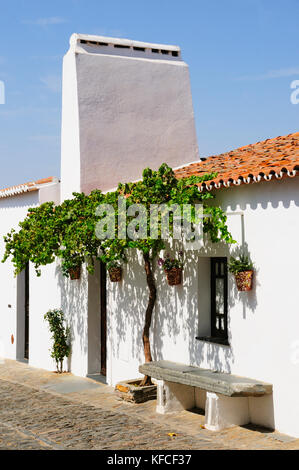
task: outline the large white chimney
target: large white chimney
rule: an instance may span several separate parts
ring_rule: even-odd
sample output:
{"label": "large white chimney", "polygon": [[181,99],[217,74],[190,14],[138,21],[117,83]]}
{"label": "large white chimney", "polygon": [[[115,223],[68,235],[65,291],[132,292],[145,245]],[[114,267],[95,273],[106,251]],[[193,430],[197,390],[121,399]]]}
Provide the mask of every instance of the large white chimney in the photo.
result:
{"label": "large white chimney", "polygon": [[115,188],[119,182],[133,181],[139,179],[144,168],[149,167],[156,169],[164,162],[174,167],[199,159],[193,111],[188,66],[182,59],[180,47],[174,46],[146,43],[131,40],[76,34],[72,34],[70,41],[70,48],[64,58],[63,69],[62,146],[61,176],[62,180],[62,200],[71,196],[72,191],[82,191],[87,193],[96,188],[106,191]]}

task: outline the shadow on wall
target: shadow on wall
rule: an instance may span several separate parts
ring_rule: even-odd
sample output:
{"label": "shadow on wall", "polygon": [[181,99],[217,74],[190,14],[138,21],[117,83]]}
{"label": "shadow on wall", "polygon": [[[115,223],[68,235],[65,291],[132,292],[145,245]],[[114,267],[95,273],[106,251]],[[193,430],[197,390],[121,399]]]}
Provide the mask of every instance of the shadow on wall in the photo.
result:
{"label": "shadow on wall", "polygon": [[243,241],[241,246],[236,246],[231,249],[229,256],[237,257],[237,258],[241,255],[247,256],[254,264],[254,274],[253,279],[252,290],[247,292],[239,292],[237,288],[235,280],[233,274],[229,273],[228,292],[228,311],[234,307],[236,303],[242,302],[243,318],[245,321],[247,314],[246,316],[247,310],[249,310],[254,313],[257,307],[258,303],[257,299],[256,290],[257,286],[260,285],[258,277],[259,273],[259,269],[254,262],[254,259],[249,249],[247,242],[244,241],[245,237],[244,232],[244,225],[242,229],[243,233]]}
{"label": "shadow on wall", "polygon": [[[153,325],[154,338],[153,345],[154,355],[157,360],[166,359],[184,363],[193,364],[197,362],[197,351],[195,338],[198,333],[198,308],[197,277],[198,251],[184,250],[184,261],[183,280],[181,285],[175,286],[169,286],[163,269],[156,267],[157,290],[158,296]],[[175,255],[182,249],[182,245],[177,242],[173,242],[173,246],[169,247],[165,251]]]}
{"label": "shadow on wall", "polygon": [[[204,362],[211,364],[218,370],[229,372],[234,359],[232,350],[224,346],[203,343],[194,339],[198,335],[199,319],[198,315],[199,307],[197,271],[201,255],[196,251],[186,251],[183,278],[183,284],[179,286],[168,286],[164,271],[155,262],[154,271],[157,288],[157,300],[153,315],[151,331],[151,343],[153,360],[169,360],[196,365],[200,365]],[[129,257],[129,262],[125,267],[125,279],[120,283],[110,284],[108,306],[110,313],[108,317],[109,324],[108,328],[112,333],[112,356],[127,363],[132,359],[140,364],[144,362],[142,335],[146,308],[149,295],[145,275],[142,256],[131,250]],[[219,251],[214,247],[206,256],[217,255]],[[180,247],[172,247],[171,253],[177,253]]]}
{"label": "shadow on wall", "polygon": [[108,331],[113,331],[111,338],[111,349],[112,356],[125,362],[129,362],[132,358],[140,363],[144,362],[142,339],[142,335],[145,313],[147,304],[148,294],[142,256],[138,254],[135,250],[130,250],[129,257],[129,262],[124,267],[124,278],[121,282],[113,283],[109,281],[109,275],[107,280],[108,300],[107,305],[108,313],[107,320]]}
{"label": "shadow on wall", "polygon": [[[230,372],[234,359],[232,349],[227,347],[211,344],[205,344],[195,339],[198,334],[199,323],[198,266],[200,255],[197,251],[185,251],[185,262],[182,285],[169,287],[164,271],[154,262],[154,273],[157,289],[157,301],[153,314],[151,330],[151,345],[153,360],[168,360],[195,365],[210,364],[216,370]],[[108,306],[110,313],[108,317],[108,328],[112,333],[112,356],[125,362],[132,360],[136,361],[140,364],[144,362],[142,334],[149,292],[147,287],[142,256],[131,250],[129,257],[129,262],[125,267],[125,279],[120,283],[110,283]],[[214,246],[205,256],[218,255],[218,250]],[[177,253],[181,246],[172,247],[171,253]],[[233,303],[235,292],[230,294],[230,303]]]}
{"label": "shadow on wall", "polygon": [[70,328],[71,346],[72,344],[71,354],[68,359],[68,366],[69,370],[72,370],[72,360],[76,348],[76,354],[77,356],[81,354],[83,356],[87,355],[87,307],[88,285],[88,276],[85,269],[81,269],[81,276],[79,280],[72,281],[62,275],[59,263],[56,268],[56,274],[61,294],[61,308],[65,315],[65,317]]}
{"label": "shadow on wall", "polygon": [[[198,335],[199,327],[198,265],[201,261],[201,252],[191,251],[185,251],[185,263],[182,286],[168,286],[165,274],[161,268],[155,262],[154,271],[157,288],[157,301],[153,314],[151,333],[151,341],[153,360],[159,360],[163,359],[202,366],[206,364],[213,369],[226,372],[231,372],[234,356],[232,348],[199,341],[195,339]],[[143,257],[134,250],[130,250],[129,263],[124,266],[125,278],[121,283],[111,283],[108,276],[108,301],[107,308],[109,313],[107,317],[107,330],[114,333],[110,336],[112,357],[126,362],[135,361],[140,364],[144,362],[142,334],[146,309],[149,295],[144,268]],[[71,281],[61,275],[60,265],[56,267],[56,273],[61,291],[61,305],[71,328],[72,345],[76,344],[76,360],[73,350],[69,360],[70,370],[72,363],[72,358],[77,361],[79,352],[82,356],[88,355],[88,324],[87,319],[88,297],[88,274],[82,269],[81,280]],[[240,297],[243,296],[243,317],[246,318],[246,309],[254,311],[257,304],[255,285],[252,292],[244,294],[237,291],[234,280],[231,275],[228,303],[229,309],[233,307]],[[205,257],[218,256],[221,250],[221,256],[229,256],[229,248],[225,244],[220,243],[205,248]],[[182,246],[178,245],[169,250],[173,253],[177,253]],[[240,248],[236,247],[231,253],[235,256],[239,253]],[[247,245],[245,244],[242,251],[250,255]],[[255,277],[255,284],[259,281]]]}
{"label": "shadow on wall", "polygon": [[[192,273],[195,278],[197,278],[197,282],[201,284],[198,288],[198,327],[195,336],[203,336],[211,334],[211,302],[210,279],[210,258],[215,257],[225,257],[229,260],[230,252],[230,248],[225,242],[220,242],[216,244],[207,243],[201,251],[195,264],[198,270],[198,274]],[[212,343],[206,341],[198,340],[193,337],[190,342],[190,356],[192,364],[205,368],[222,372],[231,373],[232,368],[235,360],[233,346],[229,346]],[[235,297],[236,293],[232,289],[229,281],[228,286],[228,332],[230,337],[230,318],[229,313],[230,309],[235,302]],[[203,316],[208,327],[208,332],[202,335]],[[202,292],[202,282],[207,292]],[[203,302],[203,293],[207,297]],[[200,290],[202,295],[199,295]]]}
{"label": "shadow on wall", "polygon": [[[153,343],[152,347],[154,356],[156,360],[176,360],[173,355],[173,348],[181,350],[183,359],[183,348],[182,341],[186,345],[189,340],[188,326],[184,321],[184,312],[186,297],[185,291],[188,280],[185,269],[183,273],[183,284],[176,286],[168,286],[165,274],[156,266],[155,269],[155,275],[157,282],[157,301],[154,314],[152,330],[153,332]],[[190,312],[195,311],[196,307],[194,303],[195,298],[191,295],[188,299],[188,308]],[[166,353],[167,349],[168,344],[170,349],[168,354]]]}
{"label": "shadow on wall", "polygon": [[[19,209],[23,208],[36,207],[38,204],[37,192],[30,192],[26,193],[23,193],[12,196],[6,198],[2,198],[0,199],[1,205],[1,209],[6,210]],[[25,213],[22,219],[22,220],[26,217],[26,213]]]}
{"label": "shadow on wall", "polygon": [[[196,276],[192,277],[191,272],[196,270],[196,253],[189,251],[183,278],[183,285],[173,287],[168,285],[164,271],[157,264],[156,259],[153,268],[157,289],[157,299],[152,318],[151,333],[151,347],[153,360],[165,359],[170,360],[178,360],[181,356],[181,362],[189,361],[190,351],[190,341],[194,339],[197,334],[198,310],[197,304],[198,300],[195,291],[190,296],[190,288],[194,290],[196,282]],[[149,295],[142,256],[132,249],[129,253],[129,260],[124,269],[124,280],[120,283],[110,283],[109,289],[108,306],[109,311],[108,320],[108,330],[113,331],[112,340],[112,356],[126,362],[132,359],[140,364],[144,362],[144,357],[142,339],[145,315]],[[192,362],[196,354],[194,349]]]}
{"label": "shadow on wall", "polygon": [[[244,210],[247,208],[254,210],[259,208],[266,209],[271,208],[276,209],[282,206],[284,208],[288,208],[293,205],[299,208],[298,187],[298,181],[297,177],[292,178],[286,177],[282,182],[274,178],[270,182],[263,181],[256,184],[241,185],[237,187],[232,186],[224,191],[230,196],[229,203],[231,210]],[[217,203],[217,199],[215,199],[213,204]],[[256,190],[258,186],[259,191]]]}
{"label": "shadow on wall", "polygon": [[[190,358],[192,363],[221,372],[231,373],[235,360],[234,343],[232,340],[231,315],[236,305],[242,305],[243,319],[246,320],[248,310],[254,313],[258,304],[256,288],[259,283],[258,278],[258,268],[255,264],[255,270],[252,290],[249,292],[238,292],[233,274],[228,273],[228,339],[230,346],[217,344],[201,341],[190,341]],[[226,257],[229,262],[230,256],[238,257],[241,253],[252,259],[252,257],[247,242],[245,242],[245,229],[243,222],[242,227],[242,244],[229,246],[222,242],[214,245],[207,245],[204,250],[204,256],[209,258],[217,256]],[[201,317],[200,313],[202,310],[201,298],[199,298],[199,322]],[[198,262],[200,266],[203,258],[199,257]],[[205,275],[210,279],[210,272]],[[201,332],[198,336],[204,336]],[[202,327],[200,323],[198,328]],[[195,276],[194,272],[192,275]]]}

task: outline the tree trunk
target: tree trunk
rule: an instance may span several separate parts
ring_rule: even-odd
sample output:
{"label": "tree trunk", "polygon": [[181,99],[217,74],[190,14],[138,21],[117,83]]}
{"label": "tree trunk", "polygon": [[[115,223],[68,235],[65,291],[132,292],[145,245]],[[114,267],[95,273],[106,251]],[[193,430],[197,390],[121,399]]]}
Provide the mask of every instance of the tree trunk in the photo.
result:
{"label": "tree trunk", "polygon": [[[155,281],[152,270],[149,254],[143,254],[144,266],[146,274],[147,283],[149,290],[149,296],[148,303],[145,316],[145,320],[143,332],[143,342],[144,348],[145,362],[151,362],[152,360],[151,350],[150,343],[150,338],[149,338],[152,315],[156,300],[156,288]],[[151,385],[151,377],[146,375],[142,381],[141,386],[147,385]]]}

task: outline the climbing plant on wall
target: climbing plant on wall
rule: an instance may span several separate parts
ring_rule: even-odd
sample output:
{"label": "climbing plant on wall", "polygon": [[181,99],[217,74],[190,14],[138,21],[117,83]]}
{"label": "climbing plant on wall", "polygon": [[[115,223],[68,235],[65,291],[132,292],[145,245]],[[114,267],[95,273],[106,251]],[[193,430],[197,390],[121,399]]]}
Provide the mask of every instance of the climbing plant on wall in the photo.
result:
{"label": "climbing plant on wall", "polygon": [[36,208],[29,208],[27,216],[24,221],[19,223],[20,230],[17,232],[14,228],[4,237],[5,245],[5,252],[2,262],[4,262],[10,257],[15,269],[16,275],[25,269],[26,265],[30,261],[34,264],[37,274],[40,275],[40,266],[46,265],[52,263],[57,255],[60,245],[60,236],[61,228],[59,217],[57,217],[57,209],[53,202],[47,202]]}
{"label": "climbing plant on wall", "polygon": [[98,251],[101,241],[96,237],[95,228],[97,221],[95,214],[96,208],[104,201],[105,197],[100,191],[96,190],[87,196],[82,193],[73,193],[73,199],[66,200],[61,204],[55,206],[53,202],[47,202],[36,208],[29,209],[26,219],[19,223],[20,231],[13,229],[4,237],[5,244],[4,263],[10,256],[14,266],[16,275],[21,272],[29,261],[34,265],[37,275],[41,274],[40,267],[54,262],[56,257],[61,259],[62,272],[65,276],[69,276],[69,270],[86,262],[88,271],[93,273],[94,267],[94,261],[98,256]]}
{"label": "climbing plant on wall", "polygon": [[[150,329],[154,307],[156,302],[157,294],[156,283],[153,268],[155,259],[160,251],[165,248],[165,241],[162,236],[161,229],[161,224],[158,225],[157,238],[151,238],[150,233],[150,212],[153,204],[159,205],[178,206],[182,212],[185,204],[193,205],[201,203],[205,214],[211,216],[204,219],[203,231],[209,234],[212,242],[216,242],[223,241],[227,243],[233,243],[234,241],[228,230],[226,223],[226,216],[220,208],[215,206],[210,206],[206,203],[214,196],[208,192],[204,192],[200,193],[197,185],[202,182],[211,179],[217,175],[213,174],[208,174],[198,177],[194,176],[187,178],[177,179],[172,169],[164,163],[157,172],[147,168],[143,171],[142,180],[137,182],[123,185],[119,185],[118,191],[125,196],[127,207],[137,204],[141,204],[146,208],[147,216],[147,221],[145,229],[147,234],[147,239],[128,240],[128,247],[137,249],[143,255],[144,266],[149,294],[142,336],[144,348],[145,361],[148,362],[152,361],[152,356],[150,342]],[[140,385],[145,385],[151,383],[151,378],[146,375]],[[196,215],[193,209],[190,215],[191,219],[190,222],[196,224]],[[173,213],[170,213],[170,227],[173,220]],[[170,233],[170,238],[173,234],[173,224]],[[129,217],[127,223],[132,222]]]}
{"label": "climbing plant on wall", "polygon": [[[186,204],[192,207],[187,219],[193,226],[197,222],[194,208],[195,204],[202,204],[203,210],[203,232],[209,235],[212,242],[234,243],[234,241],[227,227],[225,214],[219,206],[209,204],[213,196],[210,192],[198,191],[198,185],[204,181],[214,179],[216,173],[177,179],[172,169],[164,163],[156,172],[148,168],[143,171],[142,179],[138,182],[122,184],[114,191],[104,194],[99,190],[92,191],[89,195],[74,193],[72,199],[66,200],[56,206],[50,202],[29,210],[26,219],[19,224],[20,231],[12,230],[5,238],[6,248],[3,261],[11,257],[16,274],[20,273],[29,261],[33,263],[38,275],[40,275],[40,267],[53,262],[56,258],[60,258],[62,271],[65,276],[69,275],[70,270],[85,263],[89,272],[93,273],[95,260],[98,259],[107,264],[128,261],[127,253],[129,249],[137,250],[142,255],[149,296],[146,310],[142,337],[146,362],[151,361],[150,332],[153,310],[156,302],[157,292],[154,270],[154,262],[159,252],[165,248],[165,241],[161,228],[161,216],[159,212],[155,236],[151,233],[151,205],[171,207],[176,206],[182,212]],[[107,225],[112,225],[113,236],[100,238],[97,231],[98,224],[107,216],[108,208],[112,209]],[[137,232],[142,232],[145,236],[128,238],[127,234],[133,223]],[[173,236],[174,213],[169,211],[169,238]],[[136,216],[136,205],[141,205],[147,217],[139,220]],[[122,209],[126,215],[125,219],[121,216],[119,201],[121,197]],[[150,383],[150,377],[144,377],[143,384]],[[106,211],[97,211],[102,206],[108,207]]]}

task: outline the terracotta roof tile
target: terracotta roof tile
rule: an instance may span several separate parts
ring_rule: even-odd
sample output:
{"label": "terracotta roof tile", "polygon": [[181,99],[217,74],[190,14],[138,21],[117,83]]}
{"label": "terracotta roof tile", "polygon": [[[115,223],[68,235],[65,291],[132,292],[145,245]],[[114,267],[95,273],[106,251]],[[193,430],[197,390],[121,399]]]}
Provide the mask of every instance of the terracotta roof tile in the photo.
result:
{"label": "terracotta roof tile", "polygon": [[20,194],[33,191],[37,191],[40,187],[41,185],[58,182],[58,178],[54,177],[49,177],[47,178],[42,179],[32,182],[30,182],[6,188],[0,190],[0,198],[4,198],[9,197]]}
{"label": "terracotta roof tile", "polygon": [[219,155],[209,157],[175,170],[176,177],[185,177],[193,175],[199,176],[208,173],[218,173],[216,178],[200,184],[199,186],[201,190],[206,189],[220,188],[222,186],[238,185],[244,183],[257,182],[264,179],[268,181],[274,177],[279,179],[285,176],[293,177],[299,174],[299,132],[285,136],[281,136],[245,146],[239,148]]}

